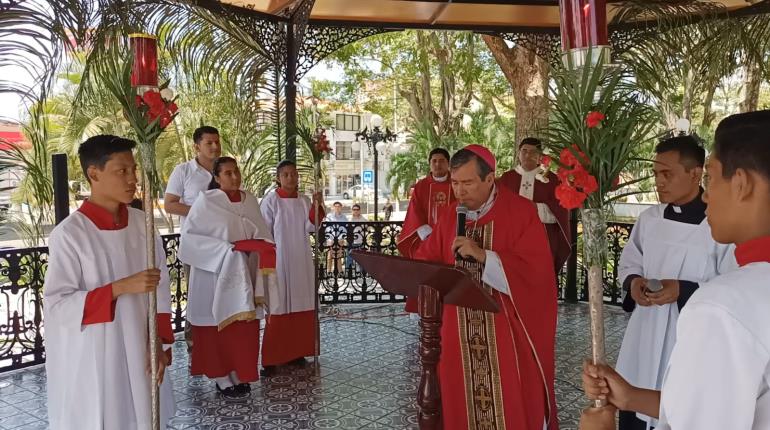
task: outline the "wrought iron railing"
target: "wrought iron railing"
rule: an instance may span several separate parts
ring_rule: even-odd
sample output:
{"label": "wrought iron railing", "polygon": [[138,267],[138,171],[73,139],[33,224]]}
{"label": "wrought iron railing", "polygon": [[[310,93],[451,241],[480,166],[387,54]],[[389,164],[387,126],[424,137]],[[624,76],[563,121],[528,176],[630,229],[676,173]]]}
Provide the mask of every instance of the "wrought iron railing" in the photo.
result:
{"label": "wrought iron railing", "polygon": [[[48,251],[46,247],[0,250],[0,373],[45,362],[42,298],[44,275],[47,267]],[[319,253],[319,295],[322,303],[378,303],[403,301],[404,297],[388,293],[350,258],[350,250],[359,249],[397,255],[396,240],[401,230],[401,222],[329,222],[322,225]],[[187,296],[184,265],[177,258],[179,234],[162,236],[170,273],[172,298],[172,324],[176,332],[183,331]],[[605,302],[619,305],[622,299],[617,277],[617,263],[621,250],[628,238],[632,224],[610,223],[607,230],[609,245],[608,253],[609,259],[604,272],[605,286]],[[566,298],[570,289],[574,290],[571,296],[581,300],[587,300],[587,282],[586,269],[581,265],[580,240],[578,236],[578,261],[575,285],[567,285],[566,266],[559,277],[559,298]]]}

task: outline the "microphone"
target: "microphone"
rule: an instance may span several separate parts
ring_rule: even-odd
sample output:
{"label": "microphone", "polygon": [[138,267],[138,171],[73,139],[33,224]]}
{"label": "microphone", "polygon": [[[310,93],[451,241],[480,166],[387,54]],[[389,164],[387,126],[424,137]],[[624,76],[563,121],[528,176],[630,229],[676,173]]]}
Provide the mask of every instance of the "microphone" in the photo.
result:
{"label": "microphone", "polygon": [[[468,210],[466,206],[462,205],[458,205],[456,208],[457,223],[456,226],[456,236],[466,236],[466,221]],[[456,251],[455,256],[456,260],[476,261],[471,258],[465,259],[458,253]]]}
{"label": "microphone", "polygon": [[456,207],[457,223],[456,227],[457,231],[457,236],[465,236],[466,232],[466,218],[468,213],[468,209],[463,205],[459,205]]}

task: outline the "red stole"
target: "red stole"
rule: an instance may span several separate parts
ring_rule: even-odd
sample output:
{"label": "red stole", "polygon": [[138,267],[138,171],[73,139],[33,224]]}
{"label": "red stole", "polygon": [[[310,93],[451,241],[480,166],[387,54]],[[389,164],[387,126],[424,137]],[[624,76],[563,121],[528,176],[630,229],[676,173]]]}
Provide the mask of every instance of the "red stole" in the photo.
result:
{"label": "red stole", "polygon": [[[475,238],[485,248],[495,251],[502,261],[511,295],[500,293],[488,287],[502,309],[496,314],[469,310],[448,305],[444,308],[442,334],[442,354],[439,366],[442,400],[442,411],[445,430],[518,430],[541,429],[545,420],[549,422],[548,429],[558,429],[554,389],[555,367],[555,340],[557,301],[555,286],[556,281],[546,235],[531,202],[504,188],[498,188],[498,194],[491,210],[476,223],[467,223],[468,236]],[[445,210],[433,234],[418,248],[417,258],[451,264],[455,262],[451,249],[456,230],[456,219],[452,210]],[[480,279],[482,267],[476,263],[467,268]]]}
{"label": "red stole", "polygon": [[423,225],[435,226],[442,210],[450,204],[455,201],[449,176],[445,182],[439,182],[433,179],[431,174],[416,183],[410,200],[402,230],[399,236],[397,246],[402,256],[412,259],[421,241],[416,230]]}
{"label": "red stole", "polygon": [[[558,270],[562,268],[571,253],[571,245],[572,241],[569,220],[569,211],[561,206],[555,196],[555,189],[560,183],[558,177],[551,172],[547,174],[548,182],[544,183],[536,179],[533,194],[533,202],[546,204],[557,220],[557,224],[545,224],[555,267]],[[498,183],[505,186],[515,194],[519,194],[522,176],[514,170],[510,170],[502,175],[498,180]]]}

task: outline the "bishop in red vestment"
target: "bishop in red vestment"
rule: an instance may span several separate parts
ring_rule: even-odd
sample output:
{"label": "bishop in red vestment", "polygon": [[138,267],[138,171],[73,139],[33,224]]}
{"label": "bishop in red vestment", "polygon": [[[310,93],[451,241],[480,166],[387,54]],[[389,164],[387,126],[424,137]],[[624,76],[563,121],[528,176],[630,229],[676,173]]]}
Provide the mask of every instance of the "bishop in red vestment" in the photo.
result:
{"label": "bishop in red vestment", "polygon": [[[419,246],[431,233],[437,222],[441,211],[451,203],[455,201],[449,178],[449,152],[443,148],[435,148],[429,153],[430,174],[416,183],[413,190],[402,229],[397,241],[397,246],[401,255],[408,258],[414,258],[414,254]],[[417,305],[416,298],[407,298],[406,308],[407,312],[417,312]]]}
{"label": "bishop in red vestment", "polygon": [[[444,210],[432,234],[419,248],[416,254],[418,259],[461,265],[470,271],[496,299],[501,310],[495,314],[445,304],[443,315],[441,354],[439,365],[444,429],[449,430],[554,430],[558,428],[554,390],[554,351],[557,302],[554,271],[546,234],[535,208],[530,202],[504,187],[496,186],[494,175],[495,159],[488,149],[478,145],[470,145],[455,154],[451,160],[452,185],[458,201]],[[455,208],[458,203],[466,206],[469,210],[465,236],[457,236]]]}
{"label": "bishop in red vestment", "polygon": [[560,182],[558,178],[554,173],[544,170],[540,165],[542,154],[542,144],[537,138],[524,138],[519,146],[518,157],[519,164],[514,169],[503,174],[499,180],[500,184],[507,187],[512,191],[534,202],[537,207],[538,216],[545,226],[548,237],[555,268],[557,272],[563,267],[571,252],[571,231],[569,227],[569,211],[561,206],[555,196],[555,190]]}

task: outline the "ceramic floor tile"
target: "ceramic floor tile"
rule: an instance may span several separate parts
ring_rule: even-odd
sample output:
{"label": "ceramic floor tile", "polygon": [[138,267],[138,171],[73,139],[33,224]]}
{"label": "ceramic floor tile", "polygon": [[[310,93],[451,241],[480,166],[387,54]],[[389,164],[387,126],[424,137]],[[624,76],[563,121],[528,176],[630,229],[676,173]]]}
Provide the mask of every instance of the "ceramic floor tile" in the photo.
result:
{"label": "ceramic floor tile", "polygon": [[[225,398],[215,390],[213,382],[203,377],[189,376],[189,359],[183,339],[174,345],[174,363],[167,373],[171,378],[177,402],[177,414],[169,423],[169,430],[238,430],[377,429],[400,430],[417,429],[417,391],[420,375],[418,324],[403,313],[403,304],[387,305],[347,305],[322,308],[347,319],[325,318],[321,324],[322,352],[317,365],[311,357],[304,366],[288,366],[279,368],[276,374],[253,383],[251,394],[238,398]],[[590,331],[587,304],[563,304],[559,306],[557,336],[556,395],[561,430],[576,429],[580,411],[587,403],[580,389],[583,358],[589,356]],[[0,428],[43,429],[47,428],[46,417],[45,368],[38,366],[0,376]],[[606,313],[607,352],[611,361],[616,359],[628,317],[622,310],[609,308]]]}

